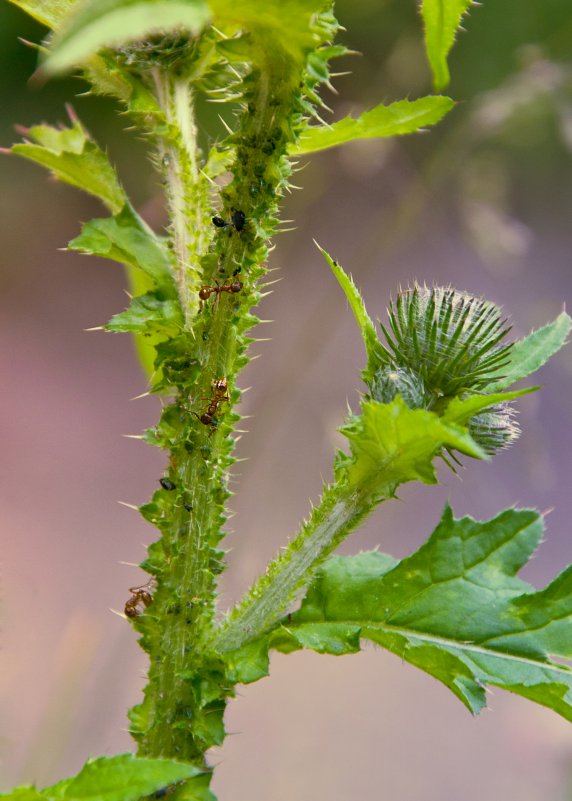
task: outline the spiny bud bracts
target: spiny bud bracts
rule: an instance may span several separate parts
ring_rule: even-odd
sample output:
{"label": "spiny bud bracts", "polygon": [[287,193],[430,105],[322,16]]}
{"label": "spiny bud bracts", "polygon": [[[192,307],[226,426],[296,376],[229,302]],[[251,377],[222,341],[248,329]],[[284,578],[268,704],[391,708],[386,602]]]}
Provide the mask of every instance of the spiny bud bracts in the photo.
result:
{"label": "spiny bud bracts", "polygon": [[418,374],[406,367],[381,367],[375,374],[370,386],[371,397],[375,400],[384,403],[391,403],[395,398],[399,393],[407,406],[412,409],[427,407],[427,396],[423,380]]}
{"label": "spiny bud bracts", "polygon": [[489,455],[493,455],[497,452],[510,446],[520,435],[521,429],[514,419],[515,409],[507,402],[495,405],[471,418],[468,425],[469,432],[473,438]]}
{"label": "spiny bud bracts", "polygon": [[499,344],[508,332],[499,308],[493,303],[450,288],[415,286],[399,293],[395,302],[391,302],[388,311],[390,327],[381,326],[387,342],[384,355],[391,367],[408,368],[421,378],[428,392],[436,397],[450,397],[467,390],[485,391],[493,376],[498,379],[498,370],[507,364],[510,345],[503,346]]}

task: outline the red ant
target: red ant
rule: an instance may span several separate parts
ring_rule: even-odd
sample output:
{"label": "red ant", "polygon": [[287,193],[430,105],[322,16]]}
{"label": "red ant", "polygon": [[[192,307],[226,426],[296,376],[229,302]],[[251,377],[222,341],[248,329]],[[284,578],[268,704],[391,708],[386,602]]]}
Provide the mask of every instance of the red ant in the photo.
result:
{"label": "red ant", "polygon": [[147,607],[152,603],[152,597],[151,590],[154,585],[154,578],[151,578],[145,585],[129,588],[131,596],[125,604],[124,611],[126,617],[132,619],[137,617],[144,612]]}
{"label": "red ant", "polygon": [[203,301],[208,300],[212,294],[216,294],[218,299],[221,292],[227,292],[230,294],[235,294],[241,291],[244,285],[238,280],[231,281],[228,279],[221,285],[215,279],[215,286],[203,285],[199,291],[199,298]]}
{"label": "red ant", "polygon": [[218,413],[220,405],[223,401],[229,401],[227,379],[223,377],[212,381],[212,385],[214,389],[214,395],[209,401],[207,408],[201,415],[195,412],[192,413],[205,425],[213,425],[215,415]]}

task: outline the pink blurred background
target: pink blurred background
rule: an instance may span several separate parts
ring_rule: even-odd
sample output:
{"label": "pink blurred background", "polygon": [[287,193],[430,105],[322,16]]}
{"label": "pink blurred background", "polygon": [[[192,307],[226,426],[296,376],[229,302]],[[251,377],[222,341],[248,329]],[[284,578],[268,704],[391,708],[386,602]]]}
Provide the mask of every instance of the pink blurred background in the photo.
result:
{"label": "pink blurred background", "polygon": [[[517,337],[555,317],[571,294],[572,9],[564,2],[522,0],[516,21],[508,0],[475,9],[453,54],[451,95],[463,102],[437,130],[397,141],[360,144],[316,156],[296,181],[305,188],[287,199],[284,217],[295,219],[297,231],[278,236],[271,263],[283,280],[263,303],[262,316],[275,321],[258,332],[273,339],[252,349],[259,357],[245,371],[243,412],[252,416],[237,451],[248,460],[237,465],[228,573],[223,578],[222,607],[232,603],[294,532],[329,474],[347,401],[356,408],[364,349],[341,292],[312,243],[314,237],[355,276],[373,317],[382,316],[391,292],[413,280],[453,284],[504,305]],[[145,579],[135,566],[156,534],[142,519],[116,502],[143,503],[154,490],[165,460],[160,452],[121,435],[138,433],[157,419],[159,399],[129,400],[147,389],[128,336],[83,332],[125,307],[124,279],[120,266],[59,251],[78,231],[78,222],[103,214],[96,201],[48,179],[39,168],[5,156],[0,163],[2,424],[2,555],[1,786],[33,781],[41,786],[78,770],[87,757],[132,749],[124,710],[139,700],[146,665],[130,626],[108,610],[122,608],[129,588]],[[218,767],[214,787],[222,801],[340,801],[389,798],[401,801],[549,801],[569,800],[572,739],[569,725],[552,712],[497,690],[490,694],[490,709],[475,720],[440,684],[379,649],[368,647],[359,656],[336,658],[305,653],[273,657],[271,677],[242,690],[226,715],[230,738],[212,757]],[[541,587],[570,561],[572,352],[569,347],[538,375],[545,390],[520,402],[521,441],[489,464],[467,462],[461,480],[443,470],[441,487],[405,486],[400,501],[386,504],[341,548],[346,553],[377,546],[401,558],[420,545],[432,530],[447,499],[457,513],[484,519],[513,504],[549,510],[546,541],[522,577]],[[43,30],[4,2],[1,6],[0,145],[14,142],[13,124],[64,121],[63,101],[71,98],[81,119],[109,151],[138,207],[152,220],[162,221],[158,183],[146,161],[144,145],[123,131],[110,102],[74,96],[85,87],[69,79],[33,91],[25,84],[36,57],[16,41],[18,35],[39,41]],[[339,64],[354,73],[337,81],[336,116],[431,90],[414,3],[365,1],[338,4],[347,44],[364,55]],[[215,130],[213,111],[205,108],[205,129]]]}

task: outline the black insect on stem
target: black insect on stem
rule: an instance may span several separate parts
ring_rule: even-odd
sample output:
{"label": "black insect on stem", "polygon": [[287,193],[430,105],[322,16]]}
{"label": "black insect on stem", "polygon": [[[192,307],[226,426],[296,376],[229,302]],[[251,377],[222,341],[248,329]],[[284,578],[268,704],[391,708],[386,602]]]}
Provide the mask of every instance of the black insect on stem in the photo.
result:
{"label": "black insect on stem", "polygon": [[245,226],[246,221],[246,217],[243,211],[239,210],[235,210],[232,216],[232,222],[237,232],[239,232],[243,230]]}
{"label": "black insect on stem", "polygon": [[230,226],[234,227],[237,232],[240,232],[244,230],[246,223],[246,214],[241,210],[235,210],[231,216],[231,222],[226,221],[221,217],[217,215],[212,217],[212,223],[218,228],[224,229]]}
{"label": "black insect on stem", "polygon": [[162,478],[158,480],[162,488],[167,491],[174,491],[176,488],[176,484],[169,479],[167,478]]}

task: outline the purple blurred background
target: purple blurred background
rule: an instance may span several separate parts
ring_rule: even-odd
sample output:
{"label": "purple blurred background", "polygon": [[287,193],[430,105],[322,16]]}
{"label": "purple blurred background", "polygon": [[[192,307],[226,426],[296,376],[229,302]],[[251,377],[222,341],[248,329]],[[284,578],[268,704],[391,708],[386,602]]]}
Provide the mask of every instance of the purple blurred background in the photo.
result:
{"label": "purple blurred background", "polygon": [[[561,0],[521,0],[517,16],[510,0],[498,0],[475,9],[453,54],[451,96],[461,101],[446,121],[426,134],[387,142],[368,142],[315,156],[296,181],[305,189],[288,197],[283,217],[295,219],[297,231],[278,236],[271,263],[283,280],[263,303],[260,336],[273,338],[252,348],[259,356],[243,374],[243,413],[252,416],[237,450],[247,460],[237,465],[228,573],[222,587],[223,608],[235,599],[295,531],[329,474],[347,401],[356,408],[364,355],[360,338],[344,298],[311,240],[315,238],[353,274],[374,317],[382,316],[391,292],[413,280],[451,284],[503,304],[519,336],[555,317],[571,295],[572,105],[572,8]],[[155,489],[165,461],[160,452],[121,435],[138,433],[157,419],[159,399],[129,400],[147,389],[128,337],[82,330],[102,323],[126,305],[121,267],[59,250],[78,232],[79,222],[104,214],[94,200],[48,179],[38,167],[3,156],[0,165],[2,424],[2,669],[0,677],[2,785],[36,781],[39,787],[78,770],[87,757],[132,749],[124,710],[139,699],[146,665],[131,629],[108,609],[122,609],[128,588],[145,580],[136,567],[156,533],[138,515],[115,502],[143,503]],[[490,696],[490,709],[475,720],[439,683],[381,650],[368,647],[359,656],[336,658],[305,653],[273,657],[271,677],[242,691],[227,713],[228,742],[212,756],[218,768],[214,786],[222,801],[341,801],[390,798],[402,801],[563,801],[572,797],[568,784],[572,754],[571,728],[552,712],[497,690]],[[570,561],[572,350],[560,353],[538,376],[545,390],[519,402],[522,440],[489,464],[467,462],[461,480],[443,470],[441,487],[405,486],[400,501],[383,505],[341,549],[347,553],[376,546],[400,557],[418,547],[432,530],[447,499],[457,513],[484,519],[513,504],[549,510],[546,541],[522,577],[541,587]],[[123,130],[110,101],[76,96],[86,87],[74,80],[54,82],[39,91],[26,86],[36,58],[16,37],[39,41],[44,31],[12,6],[0,4],[0,145],[16,140],[11,125],[64,121],[63,101],[71,99],[81,119],[110,153],[137,206],[160,226],[162,214],[158,183],[146,159],[145,145]],[[349,31],[341,39],[363,55],[339,63],[353,74],[337,80],[336,116],[431,90],[414,2],[339,2],[339,17]],[[215,111],[204,107],[205,133],[216,131]]]}

